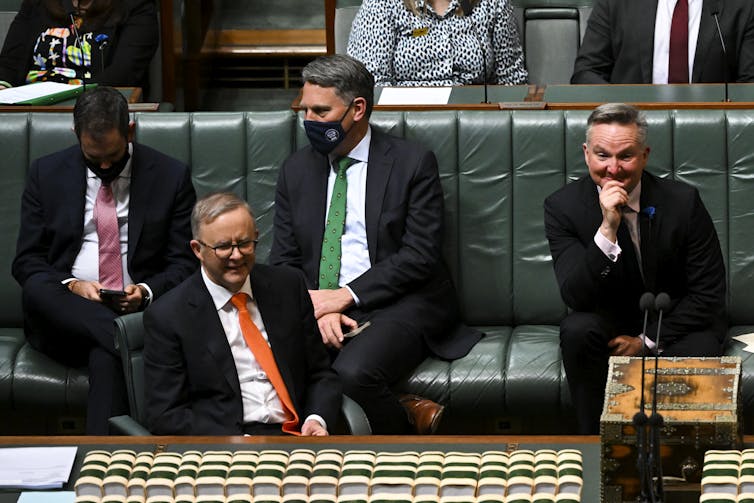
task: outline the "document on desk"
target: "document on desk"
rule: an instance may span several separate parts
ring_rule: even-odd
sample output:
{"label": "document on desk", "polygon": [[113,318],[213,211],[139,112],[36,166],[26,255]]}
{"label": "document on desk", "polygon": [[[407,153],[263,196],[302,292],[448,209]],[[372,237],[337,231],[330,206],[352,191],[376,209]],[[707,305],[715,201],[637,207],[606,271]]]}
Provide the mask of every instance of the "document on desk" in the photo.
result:
{"label": "document on desk", "polygon": [[77,450],[75,446],[69,447],[38,447],[0,448],[0,488],[52,489],[61,488],[69,479]]}
{"label": "document on desk", "polygon": [[746,333],[736,336],[732,337],[733,339],[745,344],[743,351],[754,353],[754,333]]}
{"label": "document on desk", "polygon": [[51,105],[78,95],[83,91],[83,85],[73,85],[51,82],[42,82],[13,87],[0,90],[0,104],[27,105]]}
{"label": "document on desk", "polygon": [[379,105],[440,105],[447,104],[451,93],[452,87],[383,87],[378,102]]}

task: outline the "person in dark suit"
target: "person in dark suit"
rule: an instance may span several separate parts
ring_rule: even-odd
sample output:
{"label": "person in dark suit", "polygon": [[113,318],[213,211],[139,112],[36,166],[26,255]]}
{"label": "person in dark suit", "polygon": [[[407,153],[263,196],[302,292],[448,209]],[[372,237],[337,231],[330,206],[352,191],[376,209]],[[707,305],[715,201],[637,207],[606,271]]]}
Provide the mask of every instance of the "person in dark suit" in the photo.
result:
{"label": "person in dark suit", "polygon": [[[148,68],[159,42],[159,28],[155,0],[24,0],[8,31],[0,55],[0,88],[41,81],[50,81],[76,84],[84,81],[113,86],[146,86]],[[78,29],[72,30],[72,18]]]}
{"label": "person in dark suit", "polygon": [[[147,381],[146,402],[148,426],[154,434],[208,434],[212,435],[300,433],[304,435],[327,435],[328,426],[335,423],[341,400],[341,387],[318,336],[312,305],[301,276],[288,268],[254,264],[258,234],[252,213],[247,203],[231,193],[217,193],[200,199],[193,210],[191,248],[202,264],[201,270],[153,304],[143,315],[147,332],[144,351],[145,377]],[[261,350],[272,351],[274,369],[266,366]],[[249,332],[258,329],[262,349],[258,349]],[[286,406],[286,393],[291,399]],[[276,381],[276,371],[282,382]]]}
{"label": "person in dark suit", "polygon": [[[120,359],[114,345],[114,318],[119,315],[139,310],[187,277],[197,266],[187,242],[190,237],[190,211],[196,198],[187,166],[148,147],[132,142],[134,125],[129,123],[128,106],[122,94],[112,88],[99,87],[81,94],[74,108],[74,127],[79,144],[36,160],[31,165],[22,199],[20,227],[12,273],[23,289],[24,328],[28,340],[35,348],[68,365],[89,365],[89,392],[86,432],[92,434],[108,434],[107,417],[127,412],[127,403]],[[122,295],[104,296],[99,293],[102,288],[125,291]]]}
{"label": "person in dark suit", "polygon": [[[443,232],[443,197],[435,154],[415,143],[387,135],[369,126],[368,120],[372,109],[374,79],[364,65],[348,55],[321,57],[306,66],[301,102],[306,132],[311,144],[287,158],[279,174],[275,203],[274,234],[270,263],[297,267],[306,278],[323,342],[334,354],[333,366],[343,381],[344,392],[362,406],[375,433],[404,433],[412,427],[422,434],[436,429],[442,409],[438,404],[415,396],[396,397],[389,387],[410,372],[430,353],[449,360],[464,356],[480,337],[478,332],[459,326],[455,291],[441,256]],[[358,327],[365,327],[359,335],[348,334]]]}
{"label": "person in dark suit", "polygon": [[[754,3],[749,0],[602,0],[596,0],[574,67],[571,84],[631,84],[650,83],[661,84],[678,82],[695,83],[754,82]],[[689,67],[679,79],[674,79],[669,60],[673,16],[681,15],[674,9],[682,2],[688,2],[686,38],[680,37],[689,56],[685,62]],[[724,53],[713,14],[717,14],[728,57]]]}
{"label": "person in dark suit", "polygon": [[[608,357],[612,355],[635,356],[641,354],[646,342],[647,352],[669,356],[720,356],[726,332],[725,312],[725,271],[718,238],[711,219],[696,189],[682,182],[658,178],[644,171],[650,150],[646,144],[647,124],[644,115],[635,108],[621,104],[606,104],[595,109],[588,119],[586,142],[583,147],[589,174],[559,189],[545,200],[545,225],[557,280],[563,300],[571,310],[560,326],[561,350],[572,399],[576,408],[581,434],[597,433],[607,375]],[[657,341],[657,319],[653,317],[643,335],[643,314],[638,307],[643,292],[668,293],[672,305],[663,314],[659,345]]]}

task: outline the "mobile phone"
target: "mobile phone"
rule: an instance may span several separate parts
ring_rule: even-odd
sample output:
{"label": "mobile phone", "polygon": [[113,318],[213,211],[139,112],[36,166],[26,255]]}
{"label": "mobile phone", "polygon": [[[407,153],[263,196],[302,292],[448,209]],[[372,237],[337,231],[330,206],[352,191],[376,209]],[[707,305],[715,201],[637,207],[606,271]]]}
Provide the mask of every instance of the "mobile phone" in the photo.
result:
{"label": "mobile phone", "polygon": [[344,337],[347,338],[353,337],[357,335],[367,328],[371,325],[371,321],[367,321],[349,332],[343,334]]}
{"label": "mobile phone", "polygon": [[125,296],[128,294],[123,290],[101,289],[100,288],[99,293],[100,297],[104,298],[107,297],[120,297]]}

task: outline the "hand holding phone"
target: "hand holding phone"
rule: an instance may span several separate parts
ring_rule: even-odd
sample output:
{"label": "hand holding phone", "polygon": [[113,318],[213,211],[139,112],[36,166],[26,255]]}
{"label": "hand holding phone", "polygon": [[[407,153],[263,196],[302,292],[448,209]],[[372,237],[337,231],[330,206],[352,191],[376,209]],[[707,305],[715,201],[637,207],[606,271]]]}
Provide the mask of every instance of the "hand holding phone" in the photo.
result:
{"label": "hand holding phone", "polygon": [[123,290],[101,289],[100,288],[99,293],[100,297],[104,300],[111,300],[116,297],[123,297],[128,294]]}
{"label": "hand holding phone", "polygon": [[371,321],[367,321],[349,332],[342,334],[346,338],[350,338],[356,336],[371,325]]}

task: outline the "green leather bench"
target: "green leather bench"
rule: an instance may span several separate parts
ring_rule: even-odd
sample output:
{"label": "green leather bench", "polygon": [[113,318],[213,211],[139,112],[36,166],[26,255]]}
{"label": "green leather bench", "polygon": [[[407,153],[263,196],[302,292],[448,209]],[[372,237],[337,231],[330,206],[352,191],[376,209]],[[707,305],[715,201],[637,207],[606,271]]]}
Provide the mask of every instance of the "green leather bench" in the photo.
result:
{"label": "green leather bench", "polygon": [[[560,433],[573,431],[566,381],[559,356],[558,323],[566,312],[557,289],[543,227],[542,199],[564,183],[586,172],[581,147],[588,112],[517,111],[513,112],[441,112],[375,113],[372,123],[377,127],[423,143],[437,153],[446,202],[445,256],[456,282],[464,320],[489,334],[465,358],[452,362],[429,359],[396,387],[436,399],[449,406],[441,431],[449,433]],[[64,431],[72,425],[59,422],[59,418],[80,417],[86,400],[86,376],[81,370],[64,368],[24,344],[19,289],[9,274],[18,226],[20,197],[29,160],[75,142],[68,114],[0,114],[0,149],[4,174],[0,183],[0,235],[6,241],[0,252],[0,361],[0,431],[36,433]],[[650,172],[681,179],[698,187],[716,225],[727,264],[731,334],[754,332],[754,111],[650,111]],[[247,198],[256,212],[260,233],[259,260],[266,260],[271,242],[274,190],[278,166],[291,151],[307,143],[299,118],[290,112],[136,114],[136,139],[189,163],[198,194],[220,189],[233,190]],[[754,359],[734,340],[726,353],[743,357],[743,401],[746,417],[754,417]]]}

